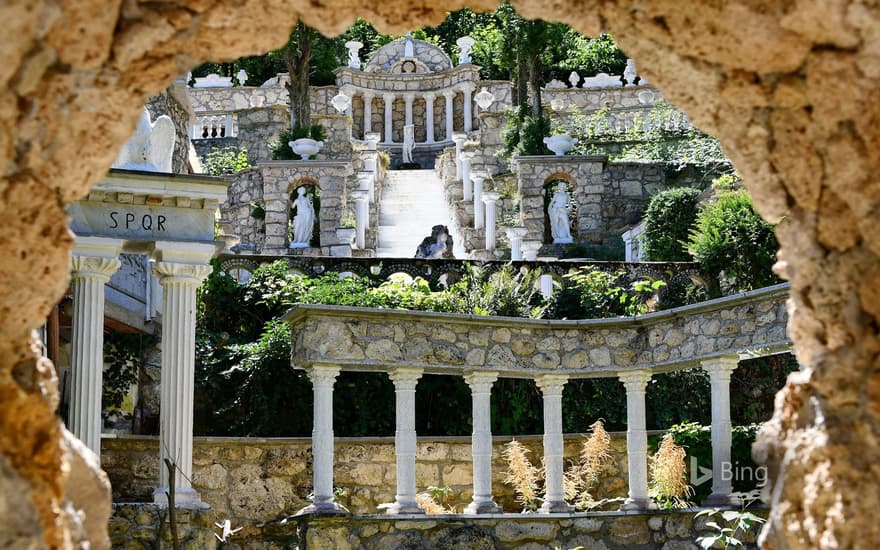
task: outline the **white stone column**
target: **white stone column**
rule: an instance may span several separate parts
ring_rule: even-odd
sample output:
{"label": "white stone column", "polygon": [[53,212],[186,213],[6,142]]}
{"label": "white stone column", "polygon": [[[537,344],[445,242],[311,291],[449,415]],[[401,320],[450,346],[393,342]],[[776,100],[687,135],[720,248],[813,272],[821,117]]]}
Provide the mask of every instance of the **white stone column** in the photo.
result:
{"label": "white stone column", "polygon": [[620,510],[642,510],[657,508],[649,497],[648,488],[647,465],[647,443],[645,401],[645,388],[651,377],[650,371],[644,370],[635,370],[617,373],[625,387],[627,398],[627,443],[629,490],[629,496]]}
{"label": "white stone column", "polygon": [[456,180],[463,180],[462,175],[462,164],[463,146],[466,140],[466,135],[455,133],[452,138],[455,144],[456,150],[456,154],[455,158],[456,164]]}
{"label": "white stone column", "polygon": [[518,261],[523,260],[522,242],[527,233],[527,229],[524,227],[507,227],[506,233],[511,245],[511,261]]}
{"label": "white stone column", "polygon": [[545,300],[547,300],[551,298],[553,294],[553,277],[548,274],[542,274],[540,278],[540,289],[541,293]]}
{"label": "white stone column", "polygon": [[202,507],[198,494],[191,486],[192,472],[192,436],[195,356],[196,290],[213,269],[207,264],[217,249],[211,244],[170,243],[158,242],[155,251],[156,262],[153,271],[163,289],[163,301],[161,351],[160,418],[159,438],[160,442],[160,486],[154,492],[154,501],[166,505],[169,480],[165,459],[170,459],[175,465],[175,504],[181,507]]}
{"label": "white stone column", "polygon": [[122,240],[91,237],[78,237],[71,258],[71,285],[73,289],[73,304],[71,354],[71,389],[68,422],[71,432],[91,449],[100,458],[101,453],[103,349],[103,329],[104,323],[105,285],[122,264],[118,258],[122,245]]}
{"label": "white stone column", "polygon": [[496,247],[496,202],[500,197],[500,193],[496,192],[486,192],[482,194],[482,201],[485,206],[485,248],[489,251],[494,251]]}
{"label": "white stone column", "polygon": [[484,227],[485,217],[482,198],[483,194],[483,184],[485,177],[482,173],[475,173],[470,176],[473,183],[474,222],[474,228],[479,229]]}
{"label": "white stone column", "polygon": [[537,259],[537,255],[542,245],[542,241],[524,240],[522,244],[523,259],[527,261],[534,261]]}
{"label": "white stone column", "polygon": [[393,118],[393,105],[396,94],[390,93],[383,94],[384,106],[384,137],[385,135],[384,143],[389,144],[393,143],[393,130],[392,126]]}
{"label": "white stone column", "polygon": [[703,502],[703,506],[739,506],[740,500],[731,496],[732,488],[732,479],[725,479],[723,473],[725,468],[730,469],[732,465],[731,450],[732,440],[730,410],[730,399],[729,390],[731,374],[737,368],[739,359],[738,355],[732,354],[702,361],[701,366],[710,375],[711,395],[711,417],[712,467],[713,475],[712,492]]}
{"label": "white stone column", "polygon": [[299,513],[341,513],[345,512],[333,501],[334,440],[333,421],[333,392],[335,381],[341,369],[335,365],[317,364],[307,369],[307,374],[313,386],[313,429],[312,433],[313,503]]}
{"label": "white stone column", "polygon": [[364,138],[366,141],[366,135],[372,132],[372,102],[375,97],[373,93],[363,93],[363,100],[364,105],[363,116],[363,128]]}
{"label": "white stone column", "polygon": [[453,99],[455,94],[455,90],[448,90],[443,93],[445,100],[446,139],[450,140],[454,139],[453,133],[454,131],[454,120]]}
{"label": "white stone column", "polygon": [[368,224],[369,210],[369,190],[356,190],[351,192],[351,196],[355,203],[356,242],[357,249],[365,250],[365,232]]}
{"label": "white stone column", "polygon": [[492,454],[493,449],[491,427],[491,410],[490,405],[491,389],[498,376],[496,372],[471,372],[465,376],[465,380],[471,390],[472,398],[472,422],[473,428],[472,443],[473,491],[472,502],[465,508],[464,513],[469,514],[480,514],[501,513],[501,508],[493,501],[492,488]]}
{"label": "white stone column", "polygon": [[396,424],[395,441],[397,490],[395,501],[386,511],[390,514],[423,514],[424,510],[416,502],[415,460],[417,448],[417,436],[415,426],[415,403],[416,385],[424,370],[416,368],[399,368],[388,374],[395,386],[396,404]]}
{"label": "white stone column", "polygon": [[545,468],[545,493],[544,502],[540,509],[541,513],[568,512],[574,510],[564,499],[563,466],[564,444],[562,430],[562,395],[564,386],[568,379],[568,375],[552,374],[537,376],[536,382],[543,395],[544,436],[543,441]]}
{"label": "white stone column", "polygon": [[462,85],[463,97],[463,102],[464,132],[468,133],[472,131],[472,124],[473,120],[472,113],[473,102],[472,98],[472,94],[475,88],[474,84],[469,83]]}
{"label": "white stone column", "polygon": [[435,142],[434,129],[434,102],[436,98],[436,93],[427,93],[424,95],[425,103],[425,114],[426,136],[426,143],[431,144]]}
{"label": "white stone column", "polygon": [[413,125],[413,102],[415,97],[415,93],[405,93],[403,97],[404,97],[405,110],[405,119],[404,126]]}

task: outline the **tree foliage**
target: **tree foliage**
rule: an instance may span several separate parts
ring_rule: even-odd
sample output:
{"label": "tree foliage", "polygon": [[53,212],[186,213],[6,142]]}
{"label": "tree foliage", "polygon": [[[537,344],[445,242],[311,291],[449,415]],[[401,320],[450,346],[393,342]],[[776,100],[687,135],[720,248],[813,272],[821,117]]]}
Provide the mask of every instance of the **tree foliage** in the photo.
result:
{"label": "tree foliage", "polygon": [[647,257],[653,261],[692,261],[687,251],[687,240],[694,228],[700,191],[693,188],[684,187],[668,189],[655,194],[651,199],[646,210],[644,218],[645,229],[642,243]]}

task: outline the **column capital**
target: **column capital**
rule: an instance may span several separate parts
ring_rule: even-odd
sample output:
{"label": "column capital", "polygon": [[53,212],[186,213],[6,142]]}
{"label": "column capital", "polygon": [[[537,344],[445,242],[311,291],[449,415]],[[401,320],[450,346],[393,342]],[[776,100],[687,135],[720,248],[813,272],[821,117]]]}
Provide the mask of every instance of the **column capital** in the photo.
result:
{"label": "column capital", "polygon": [[443,91],[442,94],[444,97],[451,100],[455,96],[456,92],[456,91],[453,87],[453,89],[448,89]]}
{"label": "column capital", "polygon": [[72,253],[73,256],[83,256],[105,258],[117,258],[121,252],[123,245],[123,240],[112,238],[98,237],[76,236],[74,246]]}
{"label": "column capital", "polygon": [[493,204],[499,200],[501,196],[501,194],[497,192],[483,192],[482,197],[482,201],[486,204],[493,203]]}
{"label": "column capital", "polygon": [[471,82],[464,82],[459,84],[459,89],[463,92],[467,93],[469,92],[473,92],[476,88],[476,84],[475,84]]}
{"label": "column capital", "polygon": [[317,364],[305,369],[308,377],[314,387],[332,387],[337,377],[341,371],[340,367],[336,365]]}
{"label": "column capital", "polygon": [[369,194],[368,190],[354,190],[349,193],[351,197],[355,202],[366,201],[369,199]]}
{"label": "column capital", "polygon": [[403,97],[406,102],[410,102],[414,101],[416,93],[412,92],[407,92],[403,94]]}
{"label": "column capital", "polygon": [[640,370],[624,371],[617,372],[619,378],[626,388],[627,393],[644,391],[646,386],[652,375],[651,371],[639,369]]}
{"label": "column capital", "polygon": [[738,367],[739,357],[737,354],[729,354],[700,361],[702,369],[708,373],[711,378],[724,377],[729,378],[732,372]]}
{"label": "column capital", "polygon": [[161,285],[166,286],[173,284],[177,284],[190,285],[197,288],[211,272],[213,268],[209,265],[201,265],[170,262],[156,262],[153,271],[154,275],[158,278]]}
{"label": "column capital", "polygon": [[489,393],[493,384],[498,380],[498,373],[493,371],[470,371],[463,377],[473,393]]}
{"label": "column capital", "polygon": [[184,264],[207,265],[218,251],[217,245],[210,243],[197,243],[179,242],[157,241],[154,246],[152,258],[160,262],[167,262]]}
{"label": "column capital", "polygon": [[415,389],[417,383],[423,373],[423,369],[419,368],[399,368],[391,372],[387,372],[389,377],[395,385],[395,389]]}
{"label": "column capital", "polygon": [[369,101],[376,97],[376,93],[373,91],[369,91],[363,90],[365,91],[361,91],[361,94],[364,99],[364,100]]}
{"label": "column capital", "polygon": [[382,94],[382,96],[384,101],[389,102],[393,101],[396,98],[397,94],[388,92],[386,92]]}
{"label": "column capital", "polygon": [[568,375],[560,374],[546,374],[535,377],[536,384],[542,392],[545,397],[552,395],[561,395],[565,384],[568,380]]}
{"label": "column capital", "polygon": [[91,256],[75,255],[71,257],[71,277],[74,279],[94,279],[98,280],[102,283],[106,283],[110,278],[120,267],[122,262],[117,258],[95,257]]}

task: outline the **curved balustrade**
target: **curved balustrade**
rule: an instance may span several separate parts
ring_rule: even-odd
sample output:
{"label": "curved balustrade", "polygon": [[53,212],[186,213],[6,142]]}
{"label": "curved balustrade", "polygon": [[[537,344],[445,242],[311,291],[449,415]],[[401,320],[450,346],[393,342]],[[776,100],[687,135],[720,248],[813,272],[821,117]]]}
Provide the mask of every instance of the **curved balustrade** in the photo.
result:
{"label": "curved balustrade", "polygon": [[[783,284],[751,292],[636,317],[572,321],[557,321],[312,305],[294,307],[285,317],[293,332],[291,366],[308,371],[311,379],[334,377],[340,370],[385,371],[392,379],[398,392],[397,408],[398,488],[396,502],[388,512],[419,513],[413,506],[415,457],[412,451],[416,435],[410,423],[417,380],[424,373],[464,376],[474,395],[473,443],[474,501],[469,512],[495,511],[491,493],[491,460],[485,459],[486,438],[490,438],[487,401],[492,383],[499,377],[534,378],[544,397],[544,455],[548,486],[543,513],[570,511],[562,496],[561,401],[563,386],[571,378],[617,377],[626,388],[629,497],[622,509],[652,509],[647,486],[647,448],[645,394],[652,375],[673,370],[703,368],[710,376],[712,399],[713,491],[706,503],[716,506],[736,504],[730,481],[722,474],[730,464],[731,430],[728,382],[740,359],[786,352],[792,346],[786,330],[788,284]],[[332,487],[333,450],[315,446],[314,463],[316,486]],[[328,424],[317,417],[329,413],[316,404],[315,437],[323,441],[330,435],[320,429]],[[314,391],[327,392],[326,383]],[[322,392],[323,403],[330,399]]]}

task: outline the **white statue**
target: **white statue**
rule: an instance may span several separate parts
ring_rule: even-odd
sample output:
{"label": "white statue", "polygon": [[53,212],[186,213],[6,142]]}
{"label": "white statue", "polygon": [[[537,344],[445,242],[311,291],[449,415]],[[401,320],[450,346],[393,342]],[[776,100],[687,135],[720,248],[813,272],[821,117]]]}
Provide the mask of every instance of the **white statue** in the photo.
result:
{"label": "white statue", "polygon": [[348,50],[349,57],[349,61],[348,66],[353,69],[360,70],[361,66],[361,61],[359,57],[359,50],[363,47],[364,43],[357,41],[349,41],[345,43],[345,46]]}
{"label": "white statue", "polygon": [[239,82],[239,86],[245,86],[248,76],[247,72],[243,69],[239,70],[236,76],[237,81]]}
{"label": "white statue", "polygon": [[306,191],[305,185],[297,188],[298,197],[292,205],[291,214],[295,208],[296,213],[291,223],[291,248],[305,248],[309,246],[312,237],[315,218],[314,208],[311,199],[305,195]]}
{"label": "white statue", "polygon": [[474,39],[468,36],[464,36],[459,38],[456,42],[460,49],[458,64],[468,64],[472,63],[472,59],[470,55],[473,46],[475,42]]}
{"label": "white statue", "polygon": [[402,162],[405,164],[409,164],[413,163],[413,159],[412,152],[415,146],[414,133],[414,125],[410,124],[404,126],[404,131],[402,151]]}
{"label": "white statue", "polygon": [[575,71],[572,71],[569,76],[569,82],[571,83],[572,87],[573,88],[577,88],[579,83],[580,83],[581,79],[580,75]]}
{"label": "white statue", "polygon": [[414,50],[414,45],[412,35],[410,31],[406,35],[406,40],[404,48],[404,58],[411,58],[415,57]]}
{"label": "white statue", "polygon": [[574,242],[570,232],[569,213],[571,209],[569,194],[565,190],[565,183],[560,182],[557,187],[548,205],[548,214],[550,222],[552,235],[554,244],[568,244]]}
{"label": "white statue", "polygon": [[631,58],[627,58],[626,65],[623,74],[624,79],[626,82],[626,86],[631,86],[635,85],[635,80],[637,76],[635,61]]}
{"label": "white statue", "polygon": [[149,112],[144,108],[137,127],[134,133],[124,145],[112,166],[114,168],[155,172],[172,173],[172,163],[174,148],[176,140],[176,130],[172,119],[164,114],[160,116],[151,124]]}

